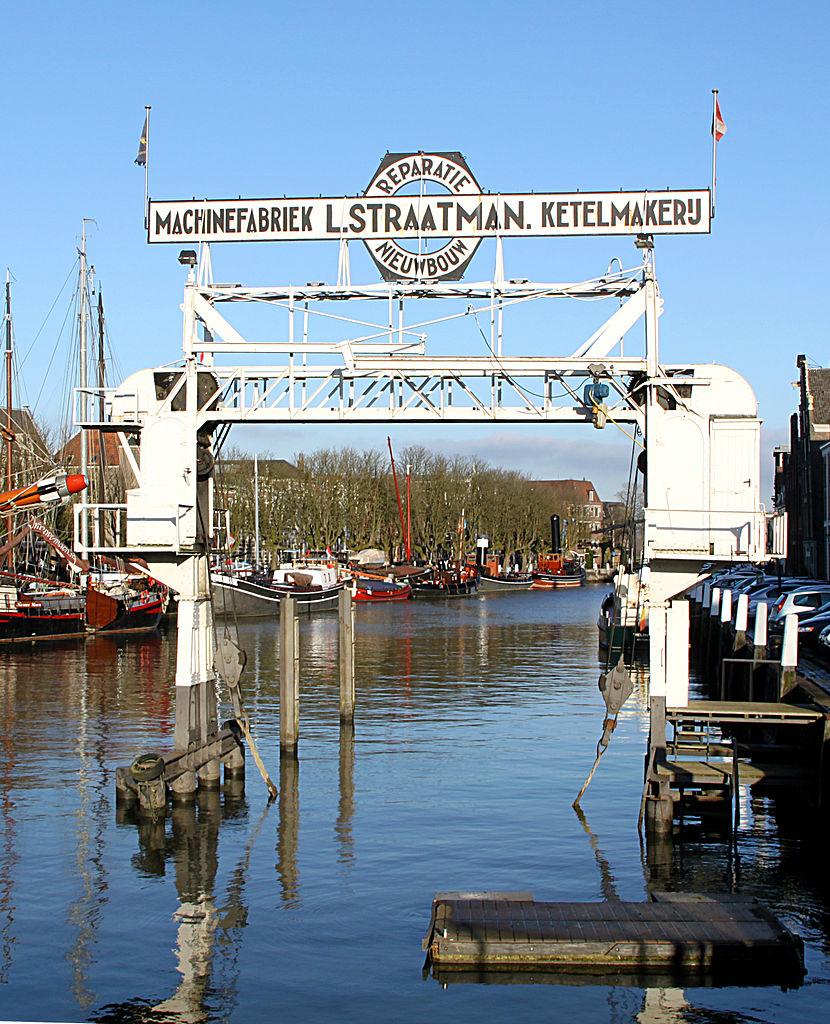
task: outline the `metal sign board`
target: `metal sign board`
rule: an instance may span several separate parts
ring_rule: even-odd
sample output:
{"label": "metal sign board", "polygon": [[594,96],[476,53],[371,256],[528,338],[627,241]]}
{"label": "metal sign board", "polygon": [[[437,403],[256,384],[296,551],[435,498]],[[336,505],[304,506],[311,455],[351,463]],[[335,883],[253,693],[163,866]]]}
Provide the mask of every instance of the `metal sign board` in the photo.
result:
{"label": "metal sign board", "polygon": [[456,152],[386,154],[362,196],[218,200],[150,201],[147,241],[155,243],[358,240],[364,242],[385,279],[456,279],[461,276],[482,238],[490,237],[550,237],[584,235],[704,234],[710,231],[711,196],[708,189],[649,191],[496,194],[482,190],[462,155]]}
{"label": "metal sign board", "polygon": [[400,196],[394,197],[249,199],[189,201],[150,201],[150,243],[270,241],[370,240],[462,237],[467,238],[533,236],[669,234],[697,234],[710,232],[709,189],[657,192],[569,193],[451,196]]}

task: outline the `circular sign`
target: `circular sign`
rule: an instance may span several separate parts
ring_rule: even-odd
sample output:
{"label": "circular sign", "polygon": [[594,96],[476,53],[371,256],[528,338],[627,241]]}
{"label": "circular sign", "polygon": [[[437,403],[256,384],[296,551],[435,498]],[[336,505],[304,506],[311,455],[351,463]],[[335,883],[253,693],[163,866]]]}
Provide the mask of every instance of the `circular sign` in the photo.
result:
{"label": "circular sign", "polygon": [[[419,152],[415,153],[386,153],[364,194],[368,197],[394,196],[425,182],[431,182],[441,187],[450,195],[480,195],[481,189],[460,152],[444,152],[432,153]],[[364,242],[385,281],[399,281],[457,280],[461,278],[480,243],[480,238],[450,238],[437,250],[429,252],[413,251],[392,238]]]}

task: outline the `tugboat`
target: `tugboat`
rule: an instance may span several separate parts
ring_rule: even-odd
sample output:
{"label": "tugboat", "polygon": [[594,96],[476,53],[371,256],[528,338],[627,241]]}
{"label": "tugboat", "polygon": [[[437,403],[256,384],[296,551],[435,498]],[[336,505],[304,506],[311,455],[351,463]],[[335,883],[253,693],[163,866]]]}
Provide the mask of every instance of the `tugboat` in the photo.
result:
{"label": "tugboat", "polygon": [[560,517],[555,514],[551,516],[551,539],[552,553],[539,557],[531,589],[555,589],[580,586],[586,581],[584,568],[575,556],[569,559],[564,558],[562,551]]}
{"label": "tugboat", "polygon": [[501,593],[524,591],[531,589],[534,580],[533,573],[519,571],[517,564],[513,570],[503,571],[502,563],[498,554],[488,555],[489,541],[488,537],[479,537],[476,541],[476,564],[479,576],[479,588],[482,592]]}
{"label": "tugboat", "polygon": [[474,566],[459,564],[453,568],[433,568],[431,572],[426,575],[413,579],[412,584],[414,596],[419,597],[460,597],[469,596],[477,592],[479,584],[479,574]]}
{"label": "tugboat", "polygon": [[532,589],[556,589],[582,586],[585,581],[585,570],[575,558],[569,559],[563,559],[557,555],[540,557],[537,570],[533,575]]}

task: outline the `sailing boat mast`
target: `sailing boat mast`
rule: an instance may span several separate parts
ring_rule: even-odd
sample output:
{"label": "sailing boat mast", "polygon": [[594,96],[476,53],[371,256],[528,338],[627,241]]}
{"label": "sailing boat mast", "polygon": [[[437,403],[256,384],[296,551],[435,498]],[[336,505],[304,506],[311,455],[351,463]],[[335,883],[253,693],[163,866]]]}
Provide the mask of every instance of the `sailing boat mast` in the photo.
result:
{"label": "sailing boat mast", "polygon": [[259,498],[259,484],[258,461],[258,457],[255,453],[254,458],[254,495],[255,517],[255,566],[258,572],[260,563],[260,521]]}
{"label": "sailing boat mast", "polygon": [[[99,281],[97,310],[98,322],[97,384],[98,390],[98,419],[101,424],[104,419],[104,393],[106,372],[105,355],[105,324],[102,292]],[[99,430],[97,434],[99,474],[99,502],[106,502],[106,457],[103,432]]]}
{"label": "sailing boat mast", "polygon": [[402,540],[405,546],[407,562],[411,561],[411,558],[407,540],[407,533],[404,521],[404,516],[402,503],[395,462],[391,442],[391,437],[387,437],[392,472],[400,522]]}
{"label": "sailing boat mast", "polygon": [[[11,491],[13,487],[13,473],[12,469],[13,441],[14,437],[12,415],[13,391],[13,338],[11,312],[10,272],[7,267],[5,291],[5,359],[6,381],[6,423],[5,434],[6,456],[5,491]],[[7,538],[11,539],[13,528],[13,512],[6,515]]]}
{"label": "sailing boat mast", "polygon": [[[79,285],[79,419],[81,424],[88,422],[88,371],[87,326],[88,320],[87,297],[86,219],[83,219],[80,251]],[[88,439],[86,429],[81,425],[80,434],[80,473],[88,480]],[[85,512],[83,509],[80,518],[80,543],[82,557],[86,558],[88,543],[88,524]]]}

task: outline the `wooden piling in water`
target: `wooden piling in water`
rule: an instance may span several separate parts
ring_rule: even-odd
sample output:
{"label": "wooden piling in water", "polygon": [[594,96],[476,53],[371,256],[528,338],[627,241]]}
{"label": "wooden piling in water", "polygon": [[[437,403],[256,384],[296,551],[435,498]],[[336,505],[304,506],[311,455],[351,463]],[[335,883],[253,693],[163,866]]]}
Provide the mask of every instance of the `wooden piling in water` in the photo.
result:
{"label": "wooden piling in water", "polygon": [[340,593],[338,606],[339,624],[340,718],[341,722],[353,722],[355,699],[354,656],[354,611],[353,596],[350,589],[344,588]]}
{"label": "wooden piling in water", "polygon": [[284,596],[280,606],[280,753],[296,754],[299,737],[299,623],[296,600],[293,596]]}
{"label": "wooden piling in water", "polygon": [[176,803],[185,803],[193,801],[195,798],[199,783],[198,777],[196,771],[188,771],[183,773],[169,783],[169,787],[172,800]]}

